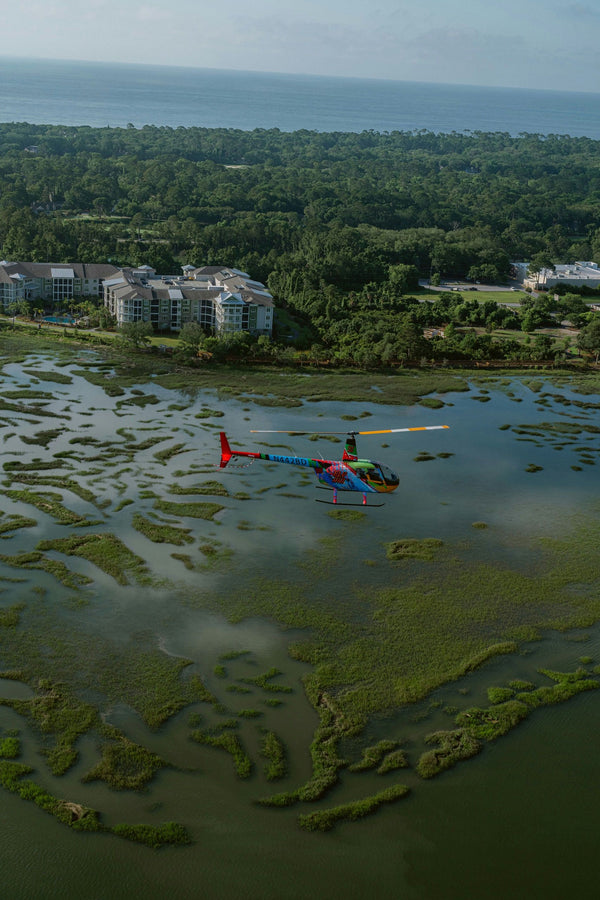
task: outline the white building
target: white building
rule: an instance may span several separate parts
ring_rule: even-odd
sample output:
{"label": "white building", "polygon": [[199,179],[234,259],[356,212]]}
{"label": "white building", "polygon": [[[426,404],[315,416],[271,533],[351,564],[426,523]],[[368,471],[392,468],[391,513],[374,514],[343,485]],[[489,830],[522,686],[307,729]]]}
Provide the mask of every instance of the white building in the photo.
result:
{"label": "white building", "polygon": [[[532,289],[548,289],[562,284],[577,287],[584,286],[594,290],[600,287],[600,269],[597,263],[586,261],[579,261],[572,264],[557,265],[552,269],[543,267],[539,272],[528,276],[526,268],[523,277],[523,285]],[[517,267],[525,266],[528,264],[513,264]],[[520,267],[518,271],[523,271]]]}
{"label": "white building", "polygon": [[274,308],[273,298],[264,285],[251,279],[248,274],[228,267],[208,266],[197,268],[188,265],[183,267],[183,275],[157,276],[155,270],[147,266],[121,269],[111,278],[104,281],[104,304],[115,317],[119,325],[137,321],[150,322],[155,329],[178,331],[187,322],[197,322],[206,329],[212,329],[218,334],[239,331],[248,331],[254,334],[272,335]]}

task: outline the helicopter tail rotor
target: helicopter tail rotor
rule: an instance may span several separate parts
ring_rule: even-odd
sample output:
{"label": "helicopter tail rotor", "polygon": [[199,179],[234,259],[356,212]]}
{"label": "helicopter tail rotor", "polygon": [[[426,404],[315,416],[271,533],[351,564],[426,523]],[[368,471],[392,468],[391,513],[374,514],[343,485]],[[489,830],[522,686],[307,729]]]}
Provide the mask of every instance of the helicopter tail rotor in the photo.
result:
{"label": "helicopter tail rotor", "polygon": [[220,432],[221,448],[221,455],[220,468],[225,468],[231,459],[233,455],[225,432]]}

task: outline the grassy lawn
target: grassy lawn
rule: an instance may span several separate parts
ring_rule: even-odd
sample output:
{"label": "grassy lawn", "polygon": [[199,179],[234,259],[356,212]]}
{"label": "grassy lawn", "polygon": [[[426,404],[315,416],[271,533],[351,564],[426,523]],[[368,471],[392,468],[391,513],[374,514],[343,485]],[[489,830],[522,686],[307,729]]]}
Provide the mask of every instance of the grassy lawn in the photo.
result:
{"label": "grassy lawn", "polygon": [[[519,303],[525,298],[530,295],[524,291],[498,290],[488,290],[481,286],[477,287],[473,290],[474,285],[469,285],[465,287],[458,285],[458,292],[466,299],[476,299],[481,302],[488,300],[492,300],[498,303]],[[444,290],[432,287],[431,289],[421,288],[416,291],[411,291],[409,295],[422,299],[435,299],[441,293],[448,293],[448,289]],[[456,291],[451,291],[451,293],[456,293]]]}

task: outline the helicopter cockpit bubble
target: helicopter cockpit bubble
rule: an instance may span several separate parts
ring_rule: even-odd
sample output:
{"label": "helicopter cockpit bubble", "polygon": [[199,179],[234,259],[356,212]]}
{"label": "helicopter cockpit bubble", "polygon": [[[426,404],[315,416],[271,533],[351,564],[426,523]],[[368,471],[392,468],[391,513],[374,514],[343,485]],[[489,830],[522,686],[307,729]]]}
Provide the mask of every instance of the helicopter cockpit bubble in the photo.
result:
{"label": "helicopter cockpit bubble", "polygon": [[399,478],[397,474],[393,472],[390,468],[383,464],[377,464],[380,469],[386,484],[395,485],[399,485]]}

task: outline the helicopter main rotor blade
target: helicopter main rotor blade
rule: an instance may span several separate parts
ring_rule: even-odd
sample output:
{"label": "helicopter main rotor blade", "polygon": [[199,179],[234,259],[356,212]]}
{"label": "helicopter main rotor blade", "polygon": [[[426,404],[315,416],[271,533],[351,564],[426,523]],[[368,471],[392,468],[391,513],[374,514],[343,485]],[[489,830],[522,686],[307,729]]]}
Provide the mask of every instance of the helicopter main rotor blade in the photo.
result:
{"label": "helicopter main rotor blade", "polygon": [[[314,434],[316,432],[308,431],[298,431],[294,430],[290,431],[286,430],[250,430],[250,433],[263,434],[279,434],[296,435],[298,436],[310,434]],[[321,434],[331,434],[335,433],[340,434],[347,434],[347,432],[321,432]]]}
{"label": "helicopter main rotor blade", "polygon": [[433,426],[424,426],[390,429],[367,431],[354,431],[350,430],[342,431],[336,431],[316,432],[312,431],[264,430],[251,430],[250,433],[265,434],[282,434],[302,436],[303,435],[369,435],[431,430],[449,429],[448,425],[435,425]]}
{"label": "helicopter main rotor blade", "polygon": [[427,430],[433,430],[448,429],[450,426],[444,425],[425,426],[411,427],[391,429],[368,431],[348,432],[350,433],[360,435],[368,435],[392,433],[420,431]]}

